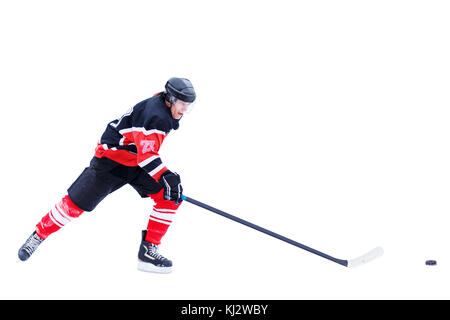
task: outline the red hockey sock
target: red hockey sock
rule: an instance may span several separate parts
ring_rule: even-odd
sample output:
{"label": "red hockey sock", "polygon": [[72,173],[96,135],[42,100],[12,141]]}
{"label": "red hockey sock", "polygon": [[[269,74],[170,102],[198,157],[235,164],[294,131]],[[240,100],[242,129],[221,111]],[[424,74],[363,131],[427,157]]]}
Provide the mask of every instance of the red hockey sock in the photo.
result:
{"label": "red hockey sock", "polygon": [[77,207],[70,199],[67,194],[62,200],[53,207],[41,220],[36,226],[36,232],[39,237],[43,239],[47,238],[51,234],[57,231],[73,219],[79,217],[84,211]]}
{"label": "red hockey sock", "polygon": [[163,200],[163,189],[161,191],[155,194],[149,196],[154,200],[155,204],[151,213],[149,219],[147,227],[147,233],[145,241],[150,242],[156,245],[159,245],[163,236],[165,235],[174,218],[176,211],[181,204],[176,205],[173,201]]}

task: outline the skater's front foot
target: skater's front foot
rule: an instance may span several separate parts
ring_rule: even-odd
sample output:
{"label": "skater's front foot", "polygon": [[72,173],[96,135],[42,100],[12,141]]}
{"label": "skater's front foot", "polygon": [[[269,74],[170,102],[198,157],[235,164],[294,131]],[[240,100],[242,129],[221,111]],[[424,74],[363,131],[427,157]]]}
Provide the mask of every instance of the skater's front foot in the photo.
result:
{"label": "skater's front foot", "polygon": [[138,255],[138,270],[147,272],[164,273],[170,273],[172,270],[172,261],[164,257],[158,253],[158,246],[152,243],[145,241],[147,231],[143,229],[142,234],[142,239]]}

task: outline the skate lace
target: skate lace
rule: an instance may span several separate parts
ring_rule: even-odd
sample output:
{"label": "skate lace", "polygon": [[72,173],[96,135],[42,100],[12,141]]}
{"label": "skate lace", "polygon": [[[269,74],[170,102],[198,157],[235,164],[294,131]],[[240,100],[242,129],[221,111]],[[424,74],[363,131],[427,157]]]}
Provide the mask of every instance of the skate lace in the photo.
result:
{"label": "skate lace", "polygon": [[147,247],[149,248],[148,253],[148,254],[156,259],[162,260],[167,259],[161,255],[156,251],[158,251],[158,247],[156,245],[152,244],[151,244]]}
{"label": "skate lace", "polygon": [[27,241],[24,246],[23,249],[27,251],[30,255],[33,253],[43,240],[38,238],[34,235],[32,235]]}

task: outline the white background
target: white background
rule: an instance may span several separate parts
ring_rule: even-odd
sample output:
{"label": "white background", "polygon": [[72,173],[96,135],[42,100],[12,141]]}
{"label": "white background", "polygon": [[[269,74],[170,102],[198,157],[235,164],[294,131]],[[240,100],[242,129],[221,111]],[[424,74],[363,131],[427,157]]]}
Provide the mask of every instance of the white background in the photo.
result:
{"label": "white background", "polygon": [[[0,299],[448,299],[450,281],[449,218],[450,171],[449,167],[450,3],[444,1],[92,1],[3,1],[0,5],[0,102],[2,110],[0,266]],[[170,76],[188,77],[197,89],[198,101],[193,112],[182,119],[180,129],[168,135],[160,154],[168,168],[181,174],[186,195],[342,259],[354,258],[379,245],[385,249],[384,257],[356,269],[346,268],[185,202],[161,245],[161,252],[174,261],[174,272],[166,276],[136,271],[140,230],[145,228],[153,201],[141,199],[129,185],[106,198],[92,213],[87,213],[47,239],[26,263],[18,261],[17,251],[39,220],[59,200],[91,159],[97,141],[109,121],[118,117],[135,104],[161,90]],[[425,267],[426,259],[437,259],[437,267]]]}

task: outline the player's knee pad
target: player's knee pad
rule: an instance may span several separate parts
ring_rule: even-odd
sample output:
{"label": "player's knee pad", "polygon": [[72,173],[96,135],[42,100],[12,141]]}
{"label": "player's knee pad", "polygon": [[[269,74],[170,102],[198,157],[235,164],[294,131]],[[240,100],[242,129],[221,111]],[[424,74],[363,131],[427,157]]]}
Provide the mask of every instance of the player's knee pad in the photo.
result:
{"label": "player's knee pad", "polygon": [[62,198],[62,199],[58,204],[60,210],[61,208],[62,213],[66,215],[70,218],[78,218],[84,211],[76,206],[71,200],[67,194],[66,196]]}
{"label": "player's knee pad", "polygon": [[149,195],[155,203],[154,209],[155,208],[162,209],[177,210],[180,205],[181,204],[175,204],[174,201],[165,200],[164,197],[163,192],[164,190],[163,189],[158,192],[159,193],[151,194]]}

